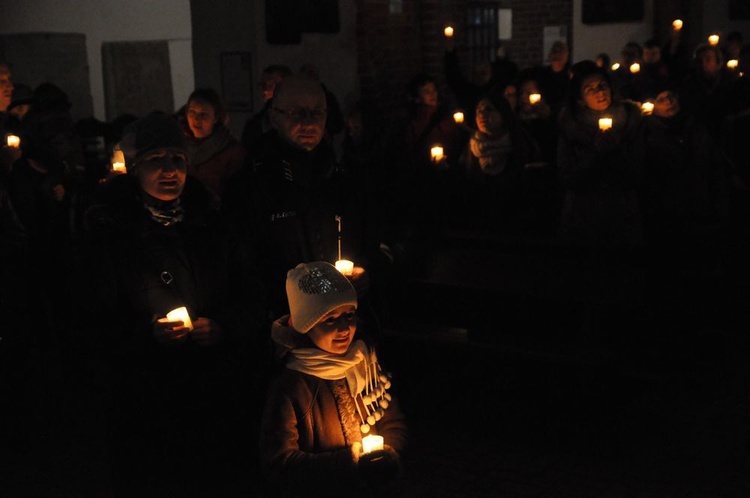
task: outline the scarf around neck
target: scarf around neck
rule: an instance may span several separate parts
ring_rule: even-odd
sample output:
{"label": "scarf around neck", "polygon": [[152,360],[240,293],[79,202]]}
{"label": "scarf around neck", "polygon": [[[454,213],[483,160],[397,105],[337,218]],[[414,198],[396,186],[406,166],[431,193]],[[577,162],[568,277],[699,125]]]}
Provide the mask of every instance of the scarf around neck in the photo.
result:
{"label": "scarf around neck", "polygon": [[473,155],[478,159],[479,165],[483,173],[490,175],[497,175],[503,172],[508,162],[510,154],[512,151],[512,144],[510,134],[506,132],[499,136],[492,136],[476,130],[470,140],[470,148]]}
{"label": "scarf around neck", "polygon": [[375,351],[360,339],[353,341],[346,353],[340,355],[332,354],[315,347],[299,347],[301,335],[286,325],[288,319],[288,315],[275,321],[272,327],[272,339],[281,350],[286,357],[286,368],[330,381],[345,379],[361,421],[360,429],[362,433],[367,433],[374,424],[382,417],[392,398],[387,391],[391,385],[390,376],[381,370]]}
{"label": "scarf around neck", "polygon": [[166,227],[171,226],[184,220],[184,210],[179,197],[174,200],[167,202],[144,202],[144,206],[149,212],[152,220]]}
{"label": "scarf around neck", "polygon": [[187,140],[188,155],[190,159],[190,163],[193,167],[201,164],[207,161],[220,152],[225,149],[230,142],[232,137],[228,128],[218,125],[211,136],[201,140]]}

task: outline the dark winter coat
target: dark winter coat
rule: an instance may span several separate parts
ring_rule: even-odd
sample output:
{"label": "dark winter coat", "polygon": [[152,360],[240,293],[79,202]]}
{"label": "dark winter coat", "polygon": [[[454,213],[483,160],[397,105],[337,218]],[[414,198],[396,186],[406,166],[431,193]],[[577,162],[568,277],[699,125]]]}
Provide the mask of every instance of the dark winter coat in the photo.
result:
{"label": "dark winter coat", "polygon": [[276,316],[286,312],[285,280],[287,271],[301,262],[320,260],[334,263],[338,258],[338,226],[336,216],[342,216],[341,254],[343,259],[351,260],[358,266],[368,268],[357,186],[352,184],[350,178],[338,170],[333,150],[324,142],[310,152],[288,145],[275,130],[265,134],[251,160],[251,167],[240,172],[232,181],[231,189],[224,198],[226,208],[236,220],[248,243],[253,245],[262,264],[263,278],[269,293],[269,302]]}
{"label": "dark winter coat", "polygon": [[[562,111],[559,122],[559,135],[557,160],[565,195],[562,208],[561,233],[564,240],[575,245],[620,248],[632,247],[642,243],[642,228],[638,198],[636,190],[643,177],[644,149],[640,132],[641,112],[637,106],[627,103],[614,103],[602,113],[581,109],[574,115],[568,107]],[[604,132],[598,129],[598,119],[605,116],[613,117],[613,128]]]}

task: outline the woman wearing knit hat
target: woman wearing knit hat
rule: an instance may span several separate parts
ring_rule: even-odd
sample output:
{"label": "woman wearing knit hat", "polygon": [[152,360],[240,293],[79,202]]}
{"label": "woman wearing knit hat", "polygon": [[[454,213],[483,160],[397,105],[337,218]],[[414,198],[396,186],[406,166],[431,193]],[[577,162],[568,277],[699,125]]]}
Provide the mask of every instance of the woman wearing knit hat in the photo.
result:
{"label": "woman wearing knit hat", "polygon": [[[272,336],[280,369],[269,389],[261,425],[261,464],[269,485],[283,496],[377,496],[379,492],[392,497],[401,469],[401,455],[405,447],[407,432],[405,420],[396,400],[390,392],[391,377],[381,369],[376,352],[371,343],[358,328],[356,292],[349,280],[327,262],[301,263],[287,273],[286,286],[290,312],[273,323]],[[382,436],[382,448],[363,454],[371,435]]]}
{"label": "woman wearing knit hat", "polygon": [[[151,114],[128,125],[120,142],[128,172],[109,181],[99,203],[91,207],[86,217],[87,237],[85,297],[85,329],[98,361],[104,361],[111,373],[110,450],[116,496],[141,496],[157,487],[169,496],[217,496],[217,486],[232,486],[257,460],[248,463],[246,447],[255,445],[247,429],[258,419],[261,403],[255,393],[257,376],[267,370],[264,330],[268,324],[262,289],[252,263],[231,226],[213,206],[210,194],[202,184],[186,175],[188,160],[183,135],[175,119],[165,114]],[[171,310],[184,307],[188,316],[172,318]]]}

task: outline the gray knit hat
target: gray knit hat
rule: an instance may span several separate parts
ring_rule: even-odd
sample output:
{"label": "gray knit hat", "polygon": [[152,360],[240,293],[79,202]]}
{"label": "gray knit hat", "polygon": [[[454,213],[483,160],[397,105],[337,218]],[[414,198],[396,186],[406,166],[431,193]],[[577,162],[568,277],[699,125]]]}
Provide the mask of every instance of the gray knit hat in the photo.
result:
{"label": "gray knit hat", "polygon": [[357,295],[356,291],[348,279],[337,270],[332,264],[322,261],[302,263],[287,272],[286,289],[293,327],[296,331],[305,334],[325,315],[336,308],[348,304],[357,307]]}
{"label": "gray knit hat", "polygon": [[175,150],[187,154],[187,145],[181,129],[176,119],[166,114],[160,113],[152,113],[131,123],[123,130],[123,137],[119,144],[124,156],[129,172],[142,159],[149,153],[162,149]]}

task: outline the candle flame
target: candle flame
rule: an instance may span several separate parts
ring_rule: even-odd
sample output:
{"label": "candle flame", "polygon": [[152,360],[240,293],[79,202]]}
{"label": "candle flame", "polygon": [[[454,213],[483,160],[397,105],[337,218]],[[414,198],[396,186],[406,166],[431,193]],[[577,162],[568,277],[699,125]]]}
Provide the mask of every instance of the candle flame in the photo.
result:
{"label": "candle flame", "polygon": [[436,145],[431,148],[431,157],[433,161],[439,161],[443,159],[444,157],[444,151],[443,147],[439,145]]}
{"label": "candle flame", "polygon": [[601,131],[605,131],[611,129],[612,127],[612,118],[600,118],[598,124],[599,124],[599,128]]}
{"label": "candle flame", "polygon": [[449,38],[453,36],[454,32],[454,28],[450,26],[446,26],[444,30],[444,35]]}
{"label": "candle flame", "polygon": [[541,100],[541,95],[538,93],[533,93],[529,95],[529,101],[531,104],[535,104]]}
{"label": "candle flame", "polygon": [[18,148],[20,145],[20,137],[17,136],[12,134],[8,134],[6,138],[6,142],[7,146],[14,148]]}
{"label": "candle flame", "polygon": [[650,115],[653,111],[654,107],[654,103],[650,102],[644,102],[641,107],[642,109],[643,114],[648,115]]}
{"label": "candle flame", "polygon": [[719,42],[719,36],[715,34],[713,34],[708,37],[708,41],[710,45],[717,45]]}
{"label": "candle flame", "polygon": [[613,71],[617,71],[620,67],[620,65],[619,63],[615,63],[611,66],[611,70]]}
{"label": "candle flame", "polygon": [[683,25],[683,21],[680,19],[675,19],[672,24],[672,27],[676,30],[678,31],[682,29]]}
{"label": "candle flame", "polygon": [[464,113],[460,111],[458,111],[453,114],[454,121],[459,124],[463,123],[464,121]]}
{"label": "candle flame", "polygon": [[633,63],[629,68],[630,72],[634,74],[639,72],[640,70],[640,64],[638,63]]}
{"label": "candle flame", "polygon": [[729,59],[726,64],[728,68],[734,69],[738,67],[739,61],[736,59]]}

